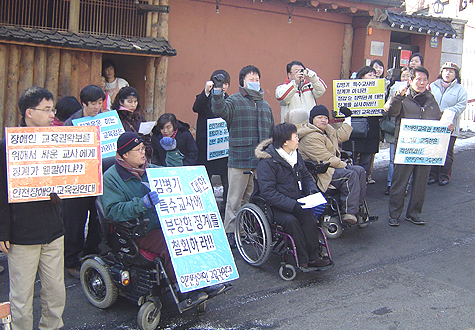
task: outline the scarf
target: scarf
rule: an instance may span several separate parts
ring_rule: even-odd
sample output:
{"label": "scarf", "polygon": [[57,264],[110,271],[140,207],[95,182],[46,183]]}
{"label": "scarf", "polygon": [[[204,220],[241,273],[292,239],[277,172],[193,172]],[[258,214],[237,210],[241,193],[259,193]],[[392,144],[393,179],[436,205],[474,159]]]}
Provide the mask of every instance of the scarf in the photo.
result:
{"label": "scarf", "polygon": [[249,95],[254,102],[258,101],[263,100],[264,91],[263,91],[261,87],[260,91],[257,91],[242,87],[239,87],[240,90],[242,95],[244,96]]}
{"label": "scarf", "polygon": [[425,90],[424,92],[420,93],[417,92],[411,87],[409,90],[413,99],[422,107],[424,106],[428,98],[425,92],[427,91]]}
{"label": "scarf", "polygon": [[275,149],[278,154],[288,163],[290,164],[292,168],[294,167],[297,162],[297,151],[295,150],[291,151],[290,154],[285,151],[281,148],[277,148],[279,149]]}
{"label": "scarf", "polygon": [[143,175],[145,174],[145,170],[148,166],[148,164],[147,160],[145,160],[145,164],[140,168],[136,168],[132,166],[128,163],[121,157],[117,154],[116,153],[115,159],[117,164],[124,168],[126,170],[139,179],[142,180]]}

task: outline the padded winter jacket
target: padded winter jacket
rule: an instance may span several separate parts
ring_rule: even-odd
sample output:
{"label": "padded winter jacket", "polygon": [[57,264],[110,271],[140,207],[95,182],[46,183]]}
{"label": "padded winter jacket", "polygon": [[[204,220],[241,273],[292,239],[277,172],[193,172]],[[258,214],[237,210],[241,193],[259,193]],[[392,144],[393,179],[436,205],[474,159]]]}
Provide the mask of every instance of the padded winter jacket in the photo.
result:
{"label": "padded winter jacket", "polygon": [[318,186],[321,191],[326,192],[334,174],[335,168],[346,168],[346,163],[341,160],[338,144],[348,140],[352,131],[352,127],[344,122],[339,129],[335,129],[329,124],[324,132],[322,130],[310,123],[307,123],[302,125],[298,125],[298,133],[300,140],[298,149],[304,160],[308,160],[322,162],[326,163],[330,161],[330,165],[328,169],[325,173],[318,174]]}
{"label": "padded winter jacket", "polygon": [[430,84],[429,88],[436,100],[439,105],[441,111],[443,112],[447,110],[455,112],[455,116],[453,122],[454,126],[454,130],[451,135],[458,137],[460,130],[460,116],[466,108],[467,104],[467,93],[463,86],[454,79],[450,85],[444,90],[442,86],[442,79],[439,79],[434,82]]}
{"label": "padded winter jacket", "polygon": [[[141,180],[116,163],[115,165],[110,167],[104,174],[103,179],[103,194],[101,198],[106,218],[117,222],[128,221],[136,219],[149,219],[150,221],[147,228],[147,232],[160,227],[158,216],[154,207],[147,209],[142,199],[151,190],[143,183],[148,183],[147,174],[145,173]],[[160,167],[150,163],[149,168]]]}
{"label": "padded winter jacket", "polygon": [[293,168],[279,155],[272,144],[272,139],[268,139],[260,143],[255,150],[255,154],[259,161],[256,172],[260,196],[263,197],[270,206],[275,207],[287,212],[291,212],[296,204],[297,199],[307,195],[312,191],[317,191],[317,187],[315,184],[311,175],[308,171],[300,154],[297,157],[297,162]]}

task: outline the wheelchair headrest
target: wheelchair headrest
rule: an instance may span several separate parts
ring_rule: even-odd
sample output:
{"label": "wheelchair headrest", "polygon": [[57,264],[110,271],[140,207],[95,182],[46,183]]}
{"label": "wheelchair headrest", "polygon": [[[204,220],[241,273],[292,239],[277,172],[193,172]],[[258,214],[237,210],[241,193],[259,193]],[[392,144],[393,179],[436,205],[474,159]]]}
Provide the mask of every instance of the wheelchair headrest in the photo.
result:
{"label": "wheelchair headrest", "polygon": [[102,161],[102,169],[103,173],[107,171],[111,166],[115,164],[115,157],[109,157],[107,158],[103,158]]}

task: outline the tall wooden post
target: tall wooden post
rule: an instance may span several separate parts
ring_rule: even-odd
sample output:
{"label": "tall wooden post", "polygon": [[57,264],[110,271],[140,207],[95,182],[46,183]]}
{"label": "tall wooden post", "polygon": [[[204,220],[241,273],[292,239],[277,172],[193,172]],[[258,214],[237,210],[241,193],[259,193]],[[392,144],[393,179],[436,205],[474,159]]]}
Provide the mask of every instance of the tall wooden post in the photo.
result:
{"label": "tall wooden post", "polygon": [[155,79],[156,74],[155,57],[146,57],[146,69],[145,94],[143,99],[144,105],[144,115],[148,121],[153,121],[157,119],[154,116],[154,101]]}
{"label": "tall wooden post", "polygon": [[[0,137],[3,137],[4,134],[5,120],[4,121],[6,115],[5,111],[6,107],[6,90],[7,84],[6,79],[0,79],[0,127],[1,131],[0,133]],[[8,53],[8,46],[4,44],[0,44],[0,77],[7,77],[7,73]]]}
{"label": "tall wooden post", "polygon": [[6,78],[7,83],[6,92],[6,101],[4,106],[5,116],[5,127],[13,127],[17,126],[16,120],[18,111],[17,106],[19,92],[21,93],[22,91],[18,91],[18,86],[20,66],[21,46],[11,44],[8,48],[10,53],[9,55],[8,70]]}
{"label": "tall wooden post", "polygon": [[69,31],[70,31],[74,33],[78,33],[79,31],[79,25],[80,5],[80,0],[70,0],[69,22]]}
{"label": "tall wooden post", "polygon": [[46,78],[47,58],[47,49],[43,47],[35,47],[34,70],[34,85],[44,87],[45,85]]}
{"label": "tall wooden post", "polygon": [[58,93],[58,85],[60,65],[60,49],[54,48],[49,48],[47,51],[47,66],[46,73],[45,88],[49,90],[53,95],[55,99],[57,99]]}
{"label": "tall wooden post", "polygon": [[343,44],[342,55],[342,59],[340,75],[340,79],[348,79],[350,74],[350,69],[352,53],[353,33],[353,28],[351,24],[345,24],[344,29]]}
{"label": "tall wooden post", "polygon": [[[168,57],[162,56],[158,65],[156,72],[155,88],[154,99],[154,119],[156,120],[161,114],[165,113],[166,95],[167,77],[168,61]],[[168,13],[160,13],[158,23],[158,37],[163,39],[168,40]],[[167,6],[169,5],[169,0],[160,0],[160,5]]]}

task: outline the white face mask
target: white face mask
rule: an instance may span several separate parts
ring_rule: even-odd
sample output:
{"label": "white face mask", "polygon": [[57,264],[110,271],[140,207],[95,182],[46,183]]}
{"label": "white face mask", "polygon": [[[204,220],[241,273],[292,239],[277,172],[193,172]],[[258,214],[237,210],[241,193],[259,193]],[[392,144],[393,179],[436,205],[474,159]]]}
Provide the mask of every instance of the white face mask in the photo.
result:
{"label": "white face mask", "polygon": [[260,89],[260,83],[258,82],[247,82],[246,80],[246,84],[247,88],[252,90],[259,91]]}

